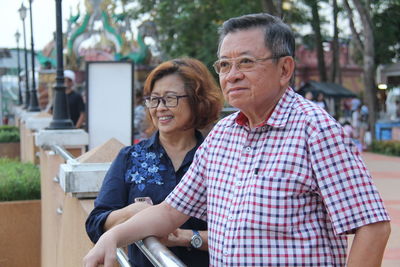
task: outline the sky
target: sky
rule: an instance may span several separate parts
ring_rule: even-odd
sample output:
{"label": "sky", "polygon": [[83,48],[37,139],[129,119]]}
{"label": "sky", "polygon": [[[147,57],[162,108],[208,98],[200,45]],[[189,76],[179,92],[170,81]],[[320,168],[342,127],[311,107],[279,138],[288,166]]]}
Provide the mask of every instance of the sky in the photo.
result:
{"label": "sky", "polygon": [[[34,42],[34,46],[35,50],[42,50],[46,44],[50,42],[56,29],[56,19],[55,0],[33,0],[32,3],[33,30]],[[15,37],[16,30],[20,31],[21,37],[19,43],[21,49],[23,46],[23,30],[22,23],[18,11],[22,3],[29,9],[29,0],[0,0],[0,48],[15,48],[17,45]],[[66,21],[70,14],[70,8],[73,8],[75,15],[76,7],[80,2],[82,8],[84,0],[62,0],[62,21],[64,32],[68,26]],[[26,29],[27,47],[29,50],[31,47],[31,38],[30,23],[29,10],[27,10],[27,16],[25,20]]]}

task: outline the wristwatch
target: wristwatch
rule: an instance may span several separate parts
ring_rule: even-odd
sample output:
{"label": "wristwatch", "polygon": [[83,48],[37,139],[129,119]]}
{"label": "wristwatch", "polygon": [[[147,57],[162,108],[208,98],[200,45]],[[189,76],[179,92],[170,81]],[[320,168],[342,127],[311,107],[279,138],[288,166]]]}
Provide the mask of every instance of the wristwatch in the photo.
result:
{"label": "wristwatch", "polygon": [[202,246],[203,242],[203,241],[198,231],[196,230],[191,230],[193,231],[193,235],[190,242],[191,247],[194,248],[198,249]]}

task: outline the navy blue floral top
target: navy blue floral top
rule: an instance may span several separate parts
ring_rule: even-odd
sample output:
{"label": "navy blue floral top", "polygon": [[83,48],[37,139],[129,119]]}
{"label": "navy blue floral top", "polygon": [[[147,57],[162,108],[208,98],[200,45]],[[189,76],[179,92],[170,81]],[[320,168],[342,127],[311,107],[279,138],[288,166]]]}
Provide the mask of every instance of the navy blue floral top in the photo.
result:
{"label": "navy blue floral top", "polygon": [[[196,150],[203,140],[202,134],[196,130],[197,146],[187,153],[179,169],[175,172],[172,162],[164,149],[159,142],[159,133],[157,132],[149,139],[142,141],[136,145],[123,148],[115,159],[106,175],[99,193],[94,203],[94,208],[87,219],[86,224],[86,230],[90,238],[93,242],[97,241],[103,233],[103,226],[108,216],[112,211],[123,208],[134,202],[134,199],[138,197],[150,197],[155,205],[161,203],[180,181],[192,162]],[[182,247],[174,247],[170,250],[176,255],[188,266],[208,266],[208,252]],[[149,267],[153,266],[135,245],[130,245],[128,249],[130,262],[132,266],[143,267]],[[207,223],[196,218],[191,218],[180,227],[184,229],[207,230]]]}

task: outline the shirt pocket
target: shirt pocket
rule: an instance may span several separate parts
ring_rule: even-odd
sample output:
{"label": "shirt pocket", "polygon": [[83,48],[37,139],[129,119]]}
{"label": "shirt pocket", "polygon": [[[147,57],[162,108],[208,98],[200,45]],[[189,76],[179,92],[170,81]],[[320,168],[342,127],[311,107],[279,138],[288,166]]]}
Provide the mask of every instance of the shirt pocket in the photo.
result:
{"label": "shirt pocket", "polygon": [[302,220],[301,215],[305,213],[306,204],[310,196],[312,189],[310,181],[304,182],[300,177],[286,176],[270,176],[261,174],[253,177],[250,181],[248,187],[248,191],[244,200],[244,213],[250,223],[252,228],[265,231],[271,234],[275,233],[284,235],[293,233],[296,229],[298,224]]}

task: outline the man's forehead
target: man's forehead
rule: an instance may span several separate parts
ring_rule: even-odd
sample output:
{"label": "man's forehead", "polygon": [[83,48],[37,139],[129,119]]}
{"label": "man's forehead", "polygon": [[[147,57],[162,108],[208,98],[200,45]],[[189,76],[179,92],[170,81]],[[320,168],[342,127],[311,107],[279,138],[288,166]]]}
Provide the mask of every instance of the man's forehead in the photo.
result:
{"label": "man's forehead", "polygon": [[222,41],[220,48],[219,54],[220,58],[227,57],[231,57],[227,54],[233,53],[237,56],[246,55],[254,55],[255,52],[267,52],[268,50],[265,44],[264,39],[264,35],[261,28],[252,28],[250,29],[242,30],[233,32],[226,35]]}

